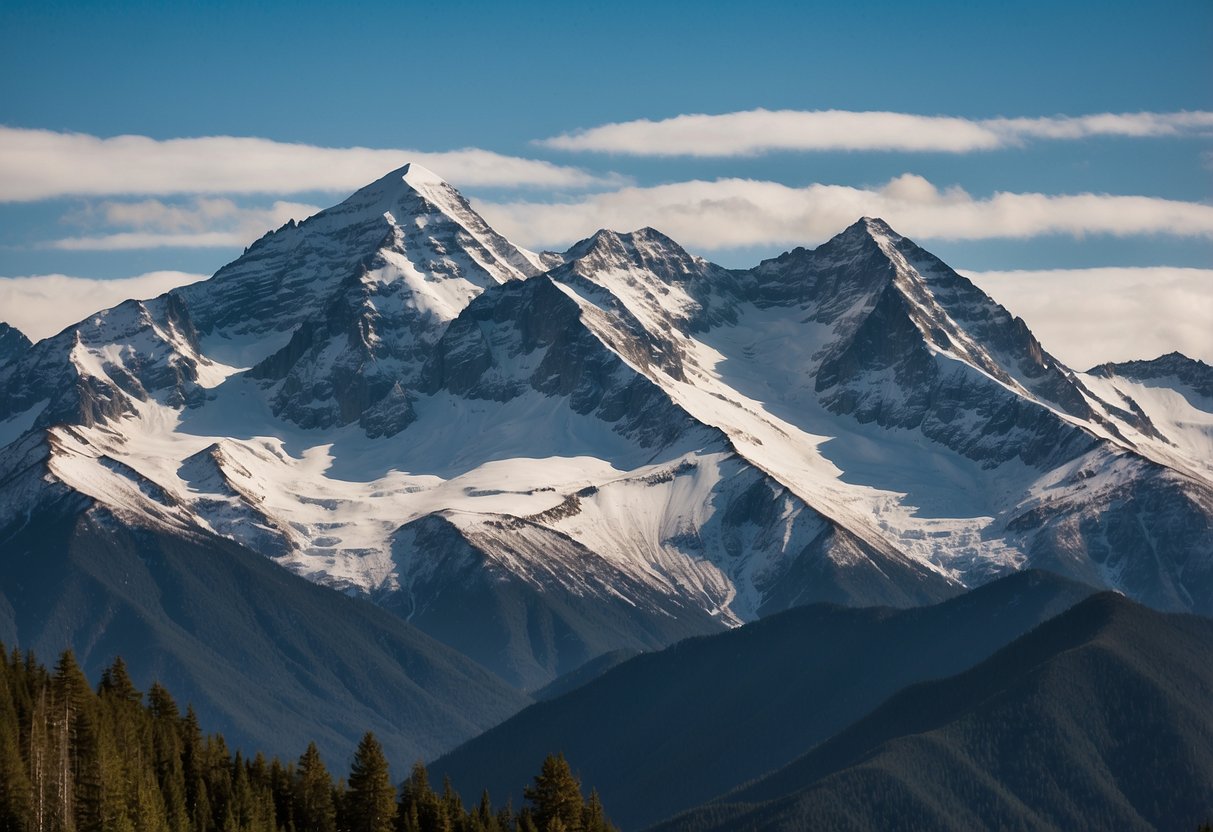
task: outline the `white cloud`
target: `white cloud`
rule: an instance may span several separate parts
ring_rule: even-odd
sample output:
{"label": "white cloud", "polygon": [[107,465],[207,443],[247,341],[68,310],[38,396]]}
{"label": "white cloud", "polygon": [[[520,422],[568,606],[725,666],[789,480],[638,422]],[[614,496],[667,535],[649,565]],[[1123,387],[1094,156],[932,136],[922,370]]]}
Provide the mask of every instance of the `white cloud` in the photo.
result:
{"label": "white cloud", "polygon": [[472,148],[441,152],[423,152],[402,149],[334,148],[279,142],[261,138],[223,136],[161,140],[135,135],[101,138],[92,135],[0,126],[0,202],[26,201],[75,195],[299,193],[309,191],[350,192],[411,161],[423,164],[459,186],[577,188],[618,183],[619,177],[599,177],[579,169]]}
{"label": "white cloud", "polygon": [[601,227],[625,230],[652,225],[690,248],[713,250],[768,244],[806,244],[828,238],[862,216],[880,216],[906,236],[925,239],[1025,238],[1053,234],[1167,235],[1213,238],[1213,206],[1151,197],[1096,194],[1052,195],[1037,193],[996,193],[986,198],[974,198],[958,187],[941,190],[919,175],[907,174],[874,188],[816,184],[798,189],[774,182],[737,179],[684,182],[645,188],[631,187],[560,203],[520,201],[504,203],[476,201],[476,205],[490,223],[508,237],[530,247],[564,245],[588,236]]}
{"label": "white cloud", "polygon": [[1183,111],[1171,113],[1157,113],[1147,112],[1114,114],[1108,113],[1071,117],[1063,116],[1038,118],[988,119],[979,123],[1006,137],[1009,142],[1018,139],[1037,138],[1061,140],[1086,138],[1100,136],[1116,136],[1138,138],[1164,137],[1195,134],[1206,135],[1213,129],[1213,112],[1197,111]]}
{"label": "white cloud", "polygon": [[63,238],[49,242],[48,247],[66,250],[121,250],[166,247],[243,247],[290,219],[302,220],[321,210],[316,206],[279,200],[267,207],[243,207],[228,199],[218,198],[196,198],[184,204],[170,204],[154,199],[132,202],[107,201],[70,214],[65,220],[79,224],[101,223],[126,228],[104,234]]}
{"label": "white cloud", "polygon": [[52,241],[48,247],[62,250],[83,251],[107,251],[140,250],[159,248],[236,248],[246,246],[261,235],[250,236],[236,231],[216,231],[191,233],[121,232],[112,234],[70,237]]}
{"label": "white cloud", "polygon": [[593,151],[633,155],[719,157],[752,155],[772,151],[828,151],[833,150],[933,152],[963,153],[1013,146],[1030,139],[1077,139],[1098,136],[1155,137],[1208,132],[1213,129],[1213,112],[1099,114],[1071,117],[973,119],[875,111],[774,111],[758,109],[717,115],[688,114],[657,121],[643,119],[602,125],[538,141],[538,145],[568,151]]}
{"label": "white cloud", "polygon": [[157,296],[170,289],[198,281],[207,276],[175,271],[157,271],[133,277],[109,280],[84,278],[55,274],[13,277],[0,277],[0,319],[18,328],[34,341],[47,337],[101,309],[109,308],[129,298],[144,299]]}
{"label": "white cloud", "polygon": [[1073,368],[1086,369],[1104,362],[1152,358],[1175,350],[1213,364],[1213,269],[1146,267],[994,272],[960,271],[1013,313],[1023,318],[1047,349]]}

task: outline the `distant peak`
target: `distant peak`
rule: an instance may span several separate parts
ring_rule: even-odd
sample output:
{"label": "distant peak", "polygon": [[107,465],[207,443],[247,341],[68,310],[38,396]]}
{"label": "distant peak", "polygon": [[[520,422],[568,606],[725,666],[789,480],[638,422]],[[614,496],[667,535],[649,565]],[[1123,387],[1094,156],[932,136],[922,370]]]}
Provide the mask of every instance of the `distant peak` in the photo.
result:
{"label": "distant peak", "polygon": [[883,219],[864,216],[856,221],[826,242],[823,247],[828,249],[840,247],[846,249],[870,246],[874,243],[878,245],[883,242],[897,243],[902,239]]}
{"label": "distant peak", "polygon": [[1099,375],[1105,375],[1126,372],[1162,372],[1173,369],[1190,367],[1207,369],[1208,365],[1198,359],[1191,358],[1177,351],[1173,351],[1151,359],[1140,359],[1117,362],[1107,362],[1092,368],[1087,372]]}
{"label": "distant peak", "polygon": [[1119,376],[1138,381],[1161,381],[1167,379],[1175,379],[1203,395],[1213,399],[1213,367],[1199,359],[1191,358],[1179,352],[1175,351],[1154,359],[1107,363],[1094,367],[1088,371],[1092,375],[1104,377]]}
{"label": "distant peak", "polygon": [[900,239],[900,235],[896,233],[887,222],[880,218],[864,216],[842,231],[835,239],[841,238],[846,239],[866,238],[879,239],[890,239],[895,240]]}
{"label": "distant peak", "polygon": [[674,240],[658,230],[650,226],[645,226],[633,232],[631,236],[635,238],[665,245],[678,245]]}
{"label": "distant peak", "polygon": [[667,236],[649,226],[634,231],[623,233],[603,228],[589,237],[576,243],[561,255],[566,263],[581,263],[581,268],[596,269],[618,267],[636,267],[649,270],[666,277],[687,275],[698,272],[701,268],[700,261]]}
{"label": "distant peak", "polygon": [[626,255],[634,260],[646,253],[662,252],[667,255],[671,254],[687,258],[691,258],[675,241],[657,230],[647,226],[631,232],[619,232],[608,229],[601,229],[589,237],[573,245],[564,255],[567,261],[592,254],[612,252]]}
{"label": "distant peak", "polygon": [[588,248],[604,245],[610,246],[625,245],[631,246],[644,245],[679,246],[671,238],[651,227],[647,226],[631,232],[619,232],[608,229],[601,229],[574,247],[584,246]]}
{"label": "distant peak", "polygon": [[608,229],[600,229],[590,236],[575,243],[561,255],[567,261],[583,257],[596,250],[602,250],[621,245],[621,239],[622,235],[618,232]]}

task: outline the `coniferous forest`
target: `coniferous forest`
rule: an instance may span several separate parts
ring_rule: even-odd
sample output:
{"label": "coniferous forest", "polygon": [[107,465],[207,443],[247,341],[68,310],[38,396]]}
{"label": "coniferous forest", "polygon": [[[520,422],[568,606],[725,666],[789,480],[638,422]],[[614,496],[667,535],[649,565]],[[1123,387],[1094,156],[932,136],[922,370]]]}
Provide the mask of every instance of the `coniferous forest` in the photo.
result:
{"label": "coniferous forest", "polygon": [[378,740],[368,732],[357,747],[348,774],[335,778],[311,743],[296,762],[232,751],[219,734],[205,734],[192,709],[181,710],[166,688],[154,683],[145,696],[132,682],[120,657],[105,671],[94,690],[69,650],[50,671],[30,653],[0,651],[0,832],[606,832],[614,830],[595,791],[584,800],[579,783],[562,755],[549,756],[525,792],[525,806],[494,808],[486,791],[470,810],[447,782],[436,791],[421,762],[398,789]]}

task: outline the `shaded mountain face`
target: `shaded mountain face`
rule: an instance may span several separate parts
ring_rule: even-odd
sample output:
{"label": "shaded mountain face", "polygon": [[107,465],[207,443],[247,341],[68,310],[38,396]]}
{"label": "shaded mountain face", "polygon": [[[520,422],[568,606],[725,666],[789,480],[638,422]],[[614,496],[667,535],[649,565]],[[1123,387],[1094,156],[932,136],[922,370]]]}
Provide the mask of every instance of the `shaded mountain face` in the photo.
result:
{"label": "shaded mountain face", "polygon": [[85,496],[131,528],[226,537],[315,582],[373,600],[481,661],[512,683],[532,690],[610,649],[648,650],[812,601],[909,606],[938,601],[1006,573],[1038,564],[1168,609],[1213,610],[1208,400],[1163,384],[1074,372],[1050,356],[1023,325],[958,274],[878,220],[863,219],[814,251],[798,249],[747,271],[728,271],[697,258],[657,231],[600,232],[560,254],[527,252],[494,233],[455,190],[428,171],[409,165],[360,190],[338,206],[269,234],[210,280],[101,312],[0,366],[0,521],[11,522],[62,492]]}
{"label": "shaded mountain face", "polygon": [[210,533],[175,534],[149,527],[133,528],[78,495],[67,493],[0,532],[0,643],[34,650],[42,659],[52,659],[70,644],[84,670],[95,679],[119,654],[142,689],[157,681],[168,685],[235,746],[294,759],[314,740],[331,764],[342,764],[365,731],[373,730],[395,761],[441,753],[525,706],[527,699],[481,666],[365,600],[348,598],[289,573],[255,552]]}
{"label": "shaded mountain face", "polygon": [[669,831],[924,828],[947,830],[1002,829],[1195,829],[1208,819],[1213,771],[1213,622],[1200,617],[1157,614],[1109,592],[1094,596],[1028,634],[963,674],[906,688],[858,722],[789,765],[712,803],[656,828]]}
{"label": "shaded mountain face", "polygon": [[862,716],[905,685],[959,672],[985,659],[995,651],[1095,591],[1047,573],[1028,571],[1007,577],[942,604],[909,610],[811,605],[775,615],[729,632],[685,641],[663,651],[631,659],[566,694],[531,707],[429,765],[434,777],[449,776],[457,789],[488,788],[492,794],[520,801],[529,761],[558,748],[576,763],[582,782],[592,783],[610,804],[613,819],[627,829],[640,829],[719,795],[787,763]]}
{"label": "shaded mountain face", "polygon": [[12,362],[21,356],[32,345],[29,339],[19,330],[0,320],[0,365]]}

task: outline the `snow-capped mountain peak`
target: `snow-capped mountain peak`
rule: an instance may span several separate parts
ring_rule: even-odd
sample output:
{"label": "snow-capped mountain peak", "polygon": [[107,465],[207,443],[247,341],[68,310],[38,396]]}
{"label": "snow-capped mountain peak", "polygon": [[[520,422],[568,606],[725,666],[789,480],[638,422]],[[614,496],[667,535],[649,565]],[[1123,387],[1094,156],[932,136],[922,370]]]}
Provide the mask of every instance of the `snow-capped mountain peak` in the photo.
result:
{"label": "snow-capped mountain peak", "polygon": [[417,163],[408,163],[400,168],[398,172],[405,180],[415,187],[419,187],[427,185],[440,185],[450,187],[444,179],[429,169]]}
{"label": "snow-capped mountain peak", "polygon": [[519,681],[536,684],[606,648],[653,646],[812,600],[904,605],[939,598],[1012,569],[1042,565],[1170,608],[1212,610],[1213,422],[1207,367],[1173,357],[1076,373],[1049,355],[1023,323],[942,262],[876,218],[863,218],[814,250],[799,248],[747,270],[726,270],[694,256],[657,230],[600,231],[561,254],[539,257],[496,234],[452,186],[411,164],[380,178],[331,208],[268,234],[208,281],[106,310],[0,364],[0,528],[42,501],[74,493],[133,525],[221,533],[319,582],[372,597]]}

